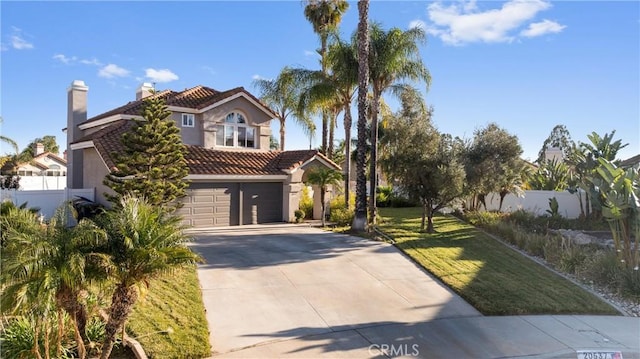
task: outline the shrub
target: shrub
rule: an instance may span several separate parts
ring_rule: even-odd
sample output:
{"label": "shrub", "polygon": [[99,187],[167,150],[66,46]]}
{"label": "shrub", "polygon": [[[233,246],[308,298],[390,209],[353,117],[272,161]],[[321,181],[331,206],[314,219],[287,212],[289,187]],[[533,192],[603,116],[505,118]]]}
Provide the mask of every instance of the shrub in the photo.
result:
{"label": "shrub", "polygon": [[[10,319],[5,325],[0,336],[0,347],[3,358],[30,358],[34,356],[32,350],[34,346],[34,330],[36,323],[30,318],[22,316],[14,319]],[[71,343],[67,340],[63,340],[63,345],[60,357],[56,353],[57,348],[56,344],[57,340],[57,320],[52,320],[52,327],[49,332],[49,356],[59,358],[73,358],[72,351],[68,348]],[[38,336],[38,346],[41,354],[45,354],[44,337],[45,333],[41,330]]]}
{"label": "shrub", "polygon": [[376,188],[376,201],[377,207],[389,207],[391,204],[391,200],[393,196],[393,190],[391,186],[380,186]]}
{"label": "shrub", "polygon": [[299,204],[299,209],[303,211],[305,213],[305,217],[303,218],[310,219],[311,219],[313,215],[313,199],[310,195],[309,193],[309,189],[307,186],[303,186],[301,193],[301,196]]}
{"label": "shrub", "polygon": [[296,223],[302,223],[305,217],[305,211],[299,209],[295,211],[294,210],[295,219]]}
{"label": "shrub", "polygon": [[329,220],[339,226],[345,226],[350,225],[353,221],[355,211],[354,211],[353,206],[351,209],[341,208],[332,209],[330,213],[330,218]]}

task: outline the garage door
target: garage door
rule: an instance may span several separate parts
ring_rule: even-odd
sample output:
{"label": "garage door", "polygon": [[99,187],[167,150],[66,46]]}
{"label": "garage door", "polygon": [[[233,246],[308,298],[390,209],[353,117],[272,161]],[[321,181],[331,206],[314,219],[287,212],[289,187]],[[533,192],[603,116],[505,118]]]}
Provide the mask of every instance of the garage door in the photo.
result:
{"label": "garage door", "polygon": [[254,224],[276,222],[281,222],[283,217],[282,214],[282,203],[283,199],[282,195],[283,183],[245,183],[241,185],[243,204],[242,208],[243,212],[242,220],[244,224]]}
{"label": "garage door", "polygon": [[186,225],[196,227],[227,226],[239,224],[239,210],[238,193],[239,185],[236,183],[192,183],[187,191],[187,197],[183,200],[184,206],[178,211],[183,217]]}
{"label": "garage door", "polygon": [[183,201],[183,206],[178,213],[183,216],[185,225],[197,227],[231,226],[241,224],[256,224],[282,221],[282,193],[283,187],[282,183],[192,183],[187,191],[187,196]]}

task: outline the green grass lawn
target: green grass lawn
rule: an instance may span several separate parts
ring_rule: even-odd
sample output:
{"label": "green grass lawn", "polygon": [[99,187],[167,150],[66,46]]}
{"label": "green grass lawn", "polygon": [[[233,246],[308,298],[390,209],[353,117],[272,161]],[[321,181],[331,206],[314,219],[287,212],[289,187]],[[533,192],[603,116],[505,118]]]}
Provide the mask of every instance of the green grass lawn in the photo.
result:
{"label": "green grass lawn", "polygon": [[382,218],[380,229],[395,239],[398,247],[460,295],[482,313],[488,315],[553,314],[619,314],[616,310],[593,295],[502,244],[470,225],[466,224],[451,216],[434,216],[434,223],[437,233],[433,234],[420,233],[421,208],[380,208],[379,213]]}
{"label": "green grass lawn", "polygon": [[[210,356],[210,350],[209,335],[205,312],[195,266],[193,266],[164,277],[151,281],[149,291],[136,304],[128,322],[127,329],[130,336],[137,338],[150,358],[202,358]],[[173,328],[173,333],[169,334],[157,332],[164,331],[169,327]]]}

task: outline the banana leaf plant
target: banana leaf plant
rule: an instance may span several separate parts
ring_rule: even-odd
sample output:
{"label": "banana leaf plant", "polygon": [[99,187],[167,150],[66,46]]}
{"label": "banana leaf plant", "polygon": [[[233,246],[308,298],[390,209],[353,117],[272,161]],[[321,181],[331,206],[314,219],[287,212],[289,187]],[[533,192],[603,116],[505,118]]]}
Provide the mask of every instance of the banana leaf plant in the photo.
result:
{"label": "banana leaf plant", "polygon": [[[629,269],[638,270],[640,261],[640,252],[638,244],[640,237],[640,166],[623,169],[603,158],[598,158],[599,164],[596,170],[596,174],[590,179],[599,193],[599,199],[602,206],[602,214],[609,224],[620,261]],[[632,236],[635,237],[635,246],[632,240]]]}

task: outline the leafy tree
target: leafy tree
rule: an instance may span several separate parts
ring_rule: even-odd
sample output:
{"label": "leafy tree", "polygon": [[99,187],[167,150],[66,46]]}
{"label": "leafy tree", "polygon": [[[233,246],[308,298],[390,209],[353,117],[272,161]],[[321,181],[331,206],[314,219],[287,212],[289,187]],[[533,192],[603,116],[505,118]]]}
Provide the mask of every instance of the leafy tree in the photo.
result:
{"label": "leafy tree", "polygon": [[562,151],[563,159],[569,158],[573,147],[575,143],[571,140],[571,136],[565,125],[556,125],[553,129],[548,138],[545,140],[537,158],[536,163],[540,164],[544,164],[546,160],[546,151],[551,148],[558,148]]}
{"label": "leafy tree", "polygon": [[112,154],[115,163],[117,168],[105,177],[104,183],[117,193],[114,195],[107,194],[107,199],[116,204],[120,203],[119,198],[127,194],[145,198],[151,204],[159,206],[170,206],[167,208],[176,208],[175,200],[185,196],[188,183],[184,178],[188,175],[188,170],[184,156],[186,150],[180,135],[180,130],[172,120],[168,119],[171,113],[162,99],[153,97],[146,100],[143,112],[144,121],[137,121],[129,132],[125,133],[122,138],[123,150]]}
{"label": "leafy tree", "polygon": [[[321,72],[325,77],[328,73],[327,58],[326,58],[328,38],[330,34],[335,33],[342,19],[343,14],[348,10],[349,5],[347,1],[343,0],[307,0],[304,12],[305,18],[312,24],[314,32],[320,37],[320,49],[317,50],[320,56]],[[329,146],[328,133],[329,131],[333,132],[333,126],[329,127],[329,112],[325,109],[322,113],[322,137],[321,152],[327,155]]]}
{"label": "leafy tree", "polygon": [[501,213],[504,199],[509,193],[513,193],[521,197],[524,193],[523,189],[528,175],[528,166],[524,160],[516,161],[514,167],[506,167],[504,176],[499,180],[500,191],[499,189],[500,200],[498,210]]}
{"label": "leafy tree", "polygon": [[[374,189],[378,186],[376,177],[378,150],[378,122],[379,104],[383,93],[389,90],[397,95],[410,85],[400,82],[406,80],[415,81],[425,80],[428,89],[431,78],[421,58],[418,44],[424,42],[426,38],[424,30],[417,27],[404,31],[398,28],[393,28],[386,32],[377,24],[372,24],[370,31],[370,50],[368,56],[370,77],[373,96],[371,104],[371,130],[370,182],[370,188]],[[375,224],[376,218],[376,209],[375,196],[369,196],[370,223]]]}
{"label": "leafy tree", "polygon": [[276,136],[271,135],[270,138],[270,144],[269,146],[270,150],[279,150],[280,148],[280,146],[278,140],[274,137]]}
{"label": "leafy tree", "polygon": [[328,186],[334,186],[338,185],[342,179],[342,174],[336,170],[325,168],[318,168],[312,170],[308,172],[307,177],[307,183],[318,186],[320,190],[321,203],[322,213],[322,226],[326,225],[325,224],[326,210],[326,203],[325,199],[326,191]]}
{"label": "leafy tree", "polygon": [[421,229],[430,233],[434,233],[433,218],[435,212],[450,204],[453,200],[462,195],[464,176],[464,168],[459,159],[462,149],[462,144],[448,135],[442,135],[430,124],[431,110],[427,109],[421,97],[416,92],[406,92],[401,96],[402,107],[399,113],[389,119],[390,123],[381,142],[385,144],[388,150],[381,155],[380,163],[387,176],[399,185],[401,189],[411,197],[419,199],[423,209]]}
{"label": "leafy tree", "polygon": [[362,0],[358,2],[359,21],[357,28],[357,42],[358,68],[358,111],[357,134],[356,163],[356,197],[354,218],[352,226],[352,229],[358,232],[364,232],[367,224],[366,205],[367,201],[366,194],[366,178],[365,174],[366,146],[366,130],[368,106],[367,97],[369,82],[369,66],[368,62],[369,54],[369,31],[368,16],[369,0]]}
{"label": "leafy tree", "polygon": [[311,136],[315,130],[315,126],[311,120],[305,116],[304,111],[298,111],[298,104],[302,87],[302,83],[298,82],[295,73],[290,68],[285,67],[275,80],[264,79],[256,79],[253,84],[260,92],[260,98],[275,111],[280,122],[280,150],[285,150],[285,144],[286,122],[287,118],[292,117],[298,124],[302,126],[304,132]]}
{"label": "leafy tree", "polygon": [[121,198],[118,210],[112,210],[106,213],[105,229],[108,235],[110,251],[114,265],[111,274],[116,283],[109,309],[101,358],[106,359],[110,356],[118,330],[122,328],[139,296],[140,287],[144,285],[148,287],[151,279],[170,273],[179,268],[193,264],[201,259],[184,244],[189,238],[184,233],[180,217],[168,213],[164,209],[144,200],[126,195]]}
{"label": "leafy tree", "polygon": [[[53,305],[69,314],[72,320],[79,356],[83,359],[86,355],[85,349],[87,313],[86,305],[81,298],[87,292],[89,281],[104,278],[109,261],[104,256],[97,254],[97,250],[106,243],[106,234],[92,222],[88,220],[82,220],[74,227],[69,226],[71,207],[68,203],[57,210],[54,216],[48,224],[40,226],[35,213],[27,209],[9,208],[7,216],[8,232],[2,260],[3,307],[10,307],[20,311],[36,311],[46,321],[49,312],[54,311]],[[61,350],[61,343],[57,342],[58,350]]]}
{"label": "leafy tree", "polygon": [[465,163],[467,190],[472,196],[471,209],[477,209],[482,205],[486,208],[485,196],[492,192],[500,192],[506,177],[511,175],[519,166],[521,159],[522,149],[516,136],[509,133],[494,123],[490,123],[486,128],[477,129],[474,133],[474,139],[467,147],[465,155]]}

